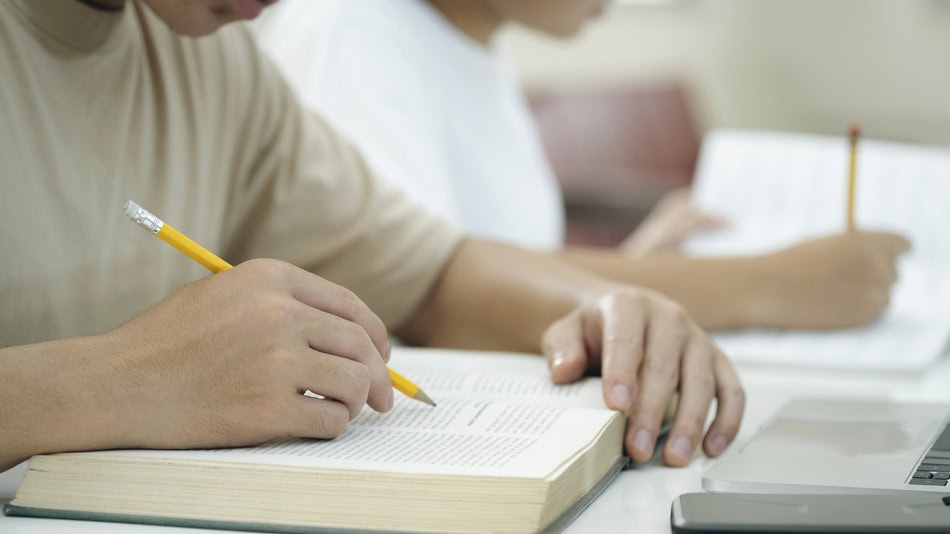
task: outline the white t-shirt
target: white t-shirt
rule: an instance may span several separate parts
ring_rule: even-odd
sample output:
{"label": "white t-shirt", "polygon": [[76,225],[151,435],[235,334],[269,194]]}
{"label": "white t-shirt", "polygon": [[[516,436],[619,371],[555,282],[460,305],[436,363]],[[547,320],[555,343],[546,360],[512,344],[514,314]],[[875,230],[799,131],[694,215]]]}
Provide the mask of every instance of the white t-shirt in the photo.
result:
{"label": "white t-shirt", "polygon": [[460,225],[472,235],[550,251],[562,247],[564,216],[560,190],[548,163],[519,85],[493,45],[489,49],[467,37],[424,0],[283,0],[256,25],[260,44],[281,68],[306,105],[315,109],[357,146],[376,173],[399,186],[434,211]]}

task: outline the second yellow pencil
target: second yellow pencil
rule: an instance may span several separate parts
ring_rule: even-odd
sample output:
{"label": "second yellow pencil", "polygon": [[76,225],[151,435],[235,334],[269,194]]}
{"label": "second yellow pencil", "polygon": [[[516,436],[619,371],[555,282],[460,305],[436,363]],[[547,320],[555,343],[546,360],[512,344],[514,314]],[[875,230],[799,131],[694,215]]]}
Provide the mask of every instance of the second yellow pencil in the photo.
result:
{"label": "second yellow pencil", "polygon": [[860,134],[860,127],[853,123],[849,128],[850,158],[849,164],[847,202],[847,225],[848,231],[852,231],[856,230],[855,219],[856,174],[857,158],[857,145]]}

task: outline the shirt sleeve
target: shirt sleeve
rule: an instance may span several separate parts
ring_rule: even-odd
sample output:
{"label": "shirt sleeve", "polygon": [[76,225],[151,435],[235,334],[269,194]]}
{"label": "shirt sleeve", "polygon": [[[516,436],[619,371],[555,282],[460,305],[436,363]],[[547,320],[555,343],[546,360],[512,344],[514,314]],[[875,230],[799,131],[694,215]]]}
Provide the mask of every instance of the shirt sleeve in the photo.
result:
{"label": "shirt sleeve", "polygon": [[407,322],[426,299],[462,237],[460,229],[429,212],[371,174],[360,155],[318,116],[304,109],[272,64],[259,53],[251,41],[251,68],[246,69],[250,111],[243,127],[247,137],[237,157],[247,162],[232,192],[231,210],[226,220],[228,257],[241,261],[256,257],[270,257],[288,261],[354,291],[392,330]]}

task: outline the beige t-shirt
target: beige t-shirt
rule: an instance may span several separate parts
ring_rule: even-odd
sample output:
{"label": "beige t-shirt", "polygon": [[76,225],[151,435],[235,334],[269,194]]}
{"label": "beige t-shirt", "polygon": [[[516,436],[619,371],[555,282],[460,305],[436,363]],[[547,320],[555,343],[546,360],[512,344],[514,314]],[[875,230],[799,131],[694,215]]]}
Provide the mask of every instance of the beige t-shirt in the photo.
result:
{"label": "beige t-shirt", "polygon": [[1,0],[0,5],[0,317],[0,346],[105,332],[116,327],[190,281],[209,275],[203,268],[127,219],[121,208],[127,199],[133,200],[233,264],[255,257],[280,258],[354,290],[391,328],[407,320],[424,299],[461,238],[458,229],[430,216],[371,176],[357,154],[317,118],[302,110],[273,67],[259,55],[246,28],[234,24],[207,38],[179,38],[143,4],[131,1],[121,12],[101,12],[74,0]]}

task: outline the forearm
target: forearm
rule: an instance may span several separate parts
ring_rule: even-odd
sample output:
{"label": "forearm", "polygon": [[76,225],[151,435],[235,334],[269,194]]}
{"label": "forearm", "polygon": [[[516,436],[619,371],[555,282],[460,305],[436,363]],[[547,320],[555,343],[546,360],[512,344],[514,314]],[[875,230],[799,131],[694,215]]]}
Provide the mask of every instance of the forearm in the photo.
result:
{"label": "forearm", "polygon": [[568,262],[618,282],[646,287],[656,290],[679,302],[702,327],[711,330],[773,326],[763,306],[768,302],[767,286],[763,274],[764,264],[756,257],[718,258],[692,258],[674,254],[637,257],[626,257],[612,251],[570,246],[558,254]]}
{"label": "forearm", "polygon": [[107,358],[98,353],[102,348],[102,337],[69,339],[0,349],[0,430],[0,471],[8,468],[32,455],[50,452],[93,449],[121,445],[110,437],[122,433],[122,427],[115,424],[119,418],[117,412],[122,403],[113,403],[110,391],[123,388],[108,382]]}
{"label": "forearm", "polygon": [[541,335],[552,322],[568,313],[582,303],[595,298],[612,285],[610,281],[572,266],[549,254],[537,253],[494,242],[471,239],[463,243],[448,264],[428,301],[410,322],[396,332],[402,339],[414,344],[461,348],[539,352]]}

